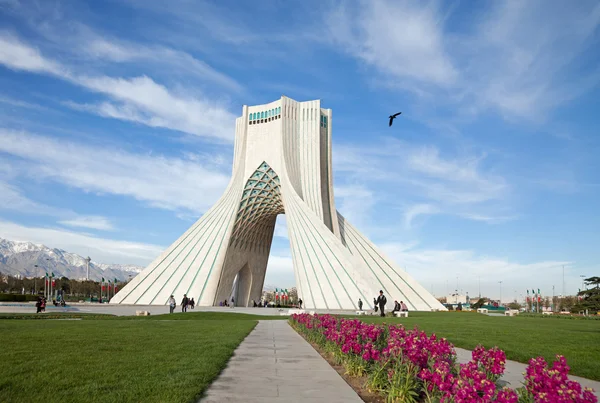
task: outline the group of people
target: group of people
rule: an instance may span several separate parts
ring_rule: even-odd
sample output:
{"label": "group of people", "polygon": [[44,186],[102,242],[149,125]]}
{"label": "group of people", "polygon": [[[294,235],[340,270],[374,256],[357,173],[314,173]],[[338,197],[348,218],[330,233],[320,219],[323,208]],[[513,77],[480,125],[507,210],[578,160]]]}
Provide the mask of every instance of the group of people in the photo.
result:
{"label": "group of people", "polygon": [[[380,312],[380,316],[385,317],[385,306],[387,303],[387,299],[384,294],[382,289],[380,291],[379,296],[373,299],[373,306],[374,312]],[[398,302],[396,299],[394,302],[394,308],[392,314],[399,311],[408,311],[407,305],[402,301]],[[359,310],[363,311],[362,310],[363,305],[363,301],[359,298],[358,303]]]}
{"label": "group of people", "polygon": [[[190,309],[194,309],[195,305],[195,303],[194,298],[188,298],[186,294],[185,293],[181,303],[182,312],[187,312],[188,306]],[[168,301],[170,309],[170,313],[173,313],[176,307],[176,301],[173,295],[171,295]]]}

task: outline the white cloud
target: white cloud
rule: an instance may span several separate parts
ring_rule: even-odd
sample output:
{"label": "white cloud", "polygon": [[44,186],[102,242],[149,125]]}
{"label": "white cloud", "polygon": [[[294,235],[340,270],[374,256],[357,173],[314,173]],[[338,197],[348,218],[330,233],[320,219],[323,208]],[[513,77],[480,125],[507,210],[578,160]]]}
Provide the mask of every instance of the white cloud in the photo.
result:
{"label": "white cloud", "polygon": [[593,1],[582,1],[575,7],[558,2],[529,1],[525,2],[509,1],[488,3],[487,11],[462,14],[460,22],[453,20],[452,6],[437,2],[404,2],[376,0],[361,2],[350,10],[346,2],[334,8],[325,20],[335,41],[335,45],[383,74],[373,80],[391,88],[407,88],[420,95],[427,95],[439,105],[454,104],[463,115],[470,115],[492,109],[509,118],[543,119],[550,110],[588,91],[600,82],[600,70],[597,64],[586,64],[585,52],[595,45],[594,36],[600,23],[600,5]]}
{"label": "white cloud", "polygon": [[[431,291],[432,285],[436,295],[445,295],[447,288],[451,293],[456,289],[457,275],[460,289],[472,296],[477,295],[480,280],[482,294],[489,297],[498,298],[500,294],[500,286],[499,281],[503,281],[502,288],[503,301],[513,300],[515,289],[518,294],[524,293],[527,288],[540,288],[545,295],[552,295],[552,285],[556,286],[557,295],[562,283],[562,265],[572,267],[573,262],[548,260],[529,263],[520,263],[504,258],[482,255],[470,250],[454,250],[417,248],[414,244],[410,245],[391,243],[384,243],[379,245],[389,257],[404,268],[426,288]],[[568,292],[572,293],[576,290],[577,278],[573,275],[569,275],[568,282]]]}
{"label": "white cloud", "polygon": [[234,91],[240,91],[242,87],[233,79],[217,71],[204,62],[197,59],[185,52],[175,50],[161,46],[146,46],[135,43],[106,39],[90,32],[91,37],[77,41],[82,48],[80,52],[86,54],[92,58],[104,61],[108,60],[119,63],[148,62],[188,75],[201,78],[201,79]]}
{"label": "white cloud", "polygon": [[458,74],[444,50],[443,22],[434,3],[430,2],[424,6],[422,2],[417,3],[407,2],[387,2],[374,0],[360,2],[356,10],[350,10],[343,6],[332,11],[327,17],[332,37],[337,44],[341,44],[346,51],[382,72],[387,76],[411,78],[424,83],[432,83],[443,86],[454,83]]}
{"label": "white cloud", "polygon": [[23,70],[38,73],[45,73],[60,76],[68,76],[67,71],[58,63],[48,59],[41,55],[38,49],[32,47],[24,43],[17,37],[6,32],[0,32],[0,63],[13,70]]}
{"label": "white cloud", "polygon": [[[479,221],[485,216],[488,222],[501,222],[499,218],[513,216],[509,202],[511,191],[511,187],[502,176],[490,172],[483,167],[486,155],[469,155],[453,157],[442,155],[437,147],[413,144],[393,139],[385,139],[367,146],[336,145],[336,157],[334,161],[334,170],[336,174],[336,197],[341,198],[342,203],[350,203],[348,206],[354,217],[347,216],[351,221],[362,220],[366,223],[369,217],[371,207],[376,203],[385,202],[394,207],[404,210],[404,225],[409,228],[414,218],[423,214],[450,214]],[[341,213],[346,215],[345,208],[340,208]],[[393,217],[387,217],[394,223]]]}
{"label": "white cloud", "polygon": [[117,263],[147,265],[163,251],[164,247],[156,245],[108,239],[92,236],[87,234],[52,228],[36,227],[29,227],[6,221],[0,221],[0,237],[16,241],[26,241],[45,244],[50,247],[57,247],[84,256],[92,256],[94,261],[109,263]]}
{"label": "white cloud", "polygon": [[273,285],[278,288],[292,287],[295,283],[292,258],[289,256],[281,255],[274,251],[269,257],[265,278],[265,284]]}
{"label": "white cloud", "polygon": [[229,174],[209,169],[196,162],[183,159],[160,156],[134,154],[116,149],[103,148],[62,141],[27,133],[0,129],[0,151],[18,157],[13,163],[13,168],[37,180],[46,179],[91,192],[130,196],[156,207],[171,209],[185,209],[195,212],[203,212],[211,206],[223,192],[229,180]]}
{"label": "white cloud", "polygon": [[80,216],[75,218],[67,220],[59,221],[60,224],[72,227],[77,227],[108,231],[109,230],[113,230],[114,228],[111,222],[107,218],[99,216]]}
{"label": "white cloud", "polygon": [[410,229],[414,220],[419,216],[428,215],[439,213],[439,209],[431,204],[416,204],[409,207],[404,213],[405,227],[408,229]]}
{"label": "white cloud", "polygon": [[19,188],[6,182],[0,181],[0,209],[5,210],[9,210],[22,212],[35,213],[39,215],[44,215],[57,216],[64,215],[65,210],[60,209],[38,203],[30,199],[23,195]]}
{"label": "white cloud", "polygon": [[53,75],[97,93],[103,94],[112,99],[112,103],[106,102],[95,105],[85,105],[79,108],[97,113],[102,116],[138,122],[153,127],[162,127],[229,142],[233,139],[233,131],[235,116],[222,106],[215,102],[195,96],[175,92],[145,76],[130,78],[116,78],[105,76],[89,76],[71,73],[59,63],[43,56],[39,51],[13,36],[6,33],[0,33],[0,63],[12,69]]}
{"label": "white cloud", "polygon": [[37,215],[57,217],[63,220],[58,222],[64,225],[76,227],[82,227],[100,230],[112,230],[113,226],[107,218],[100,216],[83,216],[67,209],[53,207],[45,204],[34,201],[24,195],[18,187],[2,181],[0,181],[0,210],[7,210],[16,211],[29,214],[35,216]]}

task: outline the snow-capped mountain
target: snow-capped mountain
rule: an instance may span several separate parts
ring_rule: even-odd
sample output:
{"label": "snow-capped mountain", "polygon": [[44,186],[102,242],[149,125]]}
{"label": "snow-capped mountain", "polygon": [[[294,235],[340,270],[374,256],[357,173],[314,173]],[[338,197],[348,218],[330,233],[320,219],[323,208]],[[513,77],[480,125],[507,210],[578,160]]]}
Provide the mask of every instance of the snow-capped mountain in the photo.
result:
{"label": "snow-capped mountain", "polygon": [[[11,241],[0,238],[0,272],[11,275],[20,275],[25,277],[42,276],[47,272],[52,272],[58,277],[67,277],[71,279],[82,279],[86,277],[86,261],[84,257],[59,249],[52,249],[44,245],[29,242]],[[125,281],[141,272],[145,268],[134,265],[112,264],[104,264],[90,261],[90,279],[98,281],[103,277],[107,280],[117,279],[121,281]]]}

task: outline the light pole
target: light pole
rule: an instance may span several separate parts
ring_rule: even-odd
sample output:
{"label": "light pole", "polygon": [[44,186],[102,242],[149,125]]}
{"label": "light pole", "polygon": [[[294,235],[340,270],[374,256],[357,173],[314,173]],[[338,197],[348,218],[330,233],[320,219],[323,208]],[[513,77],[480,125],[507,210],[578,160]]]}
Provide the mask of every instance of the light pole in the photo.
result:
{"label": "light pole", "polygon": [[502,282],[504,281],[499,281],[500,287],[500,298],[499,300],[501,306],[502,303]]}
{"label": "light pole", "polygon": [[34,292],[36,296],[37,294],[37,271],[38,265],[34,265],[35,269],[34,282]]}
{"label": "light pole", "polygon": [[478,284],[479,298],[481,298],[481,284],[480,282],[481,278],[482,277],[478,276]]}
{"label": "light pole", "polygon": [[86,276],[86,280],[89,281],[89,264],[91,260],[91,259],[89,256],[85,259],[86,263],[86,267],[87,271]]}

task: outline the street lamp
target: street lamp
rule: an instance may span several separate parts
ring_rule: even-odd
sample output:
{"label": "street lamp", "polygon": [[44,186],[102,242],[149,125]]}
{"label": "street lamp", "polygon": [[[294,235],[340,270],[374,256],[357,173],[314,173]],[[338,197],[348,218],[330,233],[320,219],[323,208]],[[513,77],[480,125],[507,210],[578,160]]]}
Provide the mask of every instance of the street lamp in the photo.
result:
{"label": "street lamp", "polygon": [[37,271],[38,265],[34,265],[34,267],[37,268],[33,270],[36,272],[34,276],[34,292],[36,296],[37,294]]}
{"label": "street lamp", "polygon": [[499,281],[500,287],[500,299],[499,301],[501,306],[502,302],[502,282],[504,281]]}

